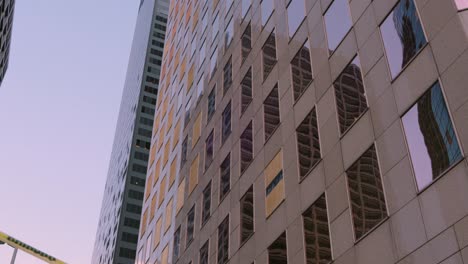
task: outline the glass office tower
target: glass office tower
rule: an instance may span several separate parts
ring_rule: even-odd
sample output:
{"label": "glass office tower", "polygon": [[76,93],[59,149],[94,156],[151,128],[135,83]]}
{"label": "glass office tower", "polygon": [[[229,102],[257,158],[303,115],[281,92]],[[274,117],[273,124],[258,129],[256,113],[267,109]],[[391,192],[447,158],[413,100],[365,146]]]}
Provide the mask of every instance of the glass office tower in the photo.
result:
{"label": "glass office tower", "polygon": [[8,66],[10,45],[11,41],[11,37],[13,16],[14,12],[15,0],[0,0],[0,86],[7,71]]}
{"label": "glass office tower", "polygon": [[466,158],[468,143],[468,93],[467,84],[468,48],[466,9],[456,0],[383,0],[379,1],[343,0],[172,0],[170,4],[167,36],[153,130],[137,252],[137,264],[179,264],[323,263],[466,263],[468,246],[468,164]]}
{"label": "glass office tower", "polygon": [[161,0],[143,0],[140,4],[124,89],[114,141],[104,194],[93,254],[92,263],[134,263],[144,189],[154,116],[154,110],[157,98],[167,19],[168,2]]}

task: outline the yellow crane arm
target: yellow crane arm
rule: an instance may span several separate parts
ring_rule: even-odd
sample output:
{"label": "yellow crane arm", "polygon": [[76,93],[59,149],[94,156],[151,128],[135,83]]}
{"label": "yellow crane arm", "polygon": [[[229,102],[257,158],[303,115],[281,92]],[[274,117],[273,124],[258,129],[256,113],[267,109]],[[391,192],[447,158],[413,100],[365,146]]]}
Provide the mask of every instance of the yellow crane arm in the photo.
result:
{"label": "yellow crane arm", "polygon": [[43,260],[49,263],[56,264],[64,264],[66,263],[33,247],[10,236],[2,232],[0,232],[0,242],[3,242],[9,245],[14,248],[19,249],[33,256]]}

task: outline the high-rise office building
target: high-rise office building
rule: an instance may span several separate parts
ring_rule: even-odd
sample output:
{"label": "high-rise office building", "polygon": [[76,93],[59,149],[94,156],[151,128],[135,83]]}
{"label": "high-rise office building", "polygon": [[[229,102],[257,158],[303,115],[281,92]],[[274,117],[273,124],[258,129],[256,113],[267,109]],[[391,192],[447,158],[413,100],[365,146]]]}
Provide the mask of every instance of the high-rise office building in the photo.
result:
{"label": "high-rise office building", "polygon": [[134,263],[135,259],[141,213],[149,154],[155,107],[158,93],[163,51],[167,21],[168,1],[160,0],[142,0],[140,4],[134,36],[115,135],[99,221],[95,241],[92,263]]}
{"label": "high-rise office building", "polygon": [[8,67],[11,38],[12,27],[13,17],[14,12],[15,0],[0,0],[0,84],[2,83]]}
{"label": "high-rise office building", "polygon": [[153,135],[137,253],[137,263],[223,264],[278,263],[340,263],[355,264],[378,263],[468,263],[468,162],[468,88],[468,37],[467,0],[226,0],[208,1],[172,0],[169,9],[168,30]]}

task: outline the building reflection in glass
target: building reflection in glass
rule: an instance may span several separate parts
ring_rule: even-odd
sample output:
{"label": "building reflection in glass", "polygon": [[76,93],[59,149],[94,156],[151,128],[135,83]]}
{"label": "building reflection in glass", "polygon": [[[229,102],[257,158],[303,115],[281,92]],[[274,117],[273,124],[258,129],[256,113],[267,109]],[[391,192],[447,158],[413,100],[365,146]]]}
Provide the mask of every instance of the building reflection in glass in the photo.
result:
{"label": "building reflection in glass", "polygon": [[315,107],[305,118],[296,130],[298,151],[299,173],[301,179],[305,177],[310,171],[318,162],[321,158],[319,138],[317,121],[317,117]]}
{"label": "building reflection in glass", "polygon": [[252,48],[251,43],[251,25],[249,24],[242,35],[241,40],[242,52],[241,50],[242,56],[242,62],[244,62],[250,52]]}
{"label": "building reflection in glass", "polygon": [[362,115],[367,108],[367,104],[360,65],[360,61],[357,55],[352,62],[348,65],[345,68],[334,83],[335,92],[338,115],[340,130],[342,134]]}
{"label": "building reflection in glass", "polygon": [[278,88],[276,84],[275,86],[264,102],[264,123],[265,141],[267,141],[280,124],[280,116],[279,101]]}
{"label": "building reflection in glass", "polygon": [[416,7],[413,0],[400,0],[400,1],[383,23],[380,28],[391,73],[393,80],[400,72],[422,48],[427,43],[417,12]]}
{"label": "building reflection in glass", "polygon": [[241,174],[245,172],[245,171],[253,160],[253,137],[252,120],[241,135],[240,139],[241,157]]}
{"label": "building reflection in glass", "polygon": [[254,230],[254,211],[253,190],[253,186],[251,186],[244,195],[241,199],[240,205],[241,207],[241,243],[247,241],[249,237],[253,234]]}
{"label": "building reflection in glass", "polygon": [[348,182],[353,222],[356,240],[360,238],[387,217],[386,205],[379,168],[376,151],[374,146],[372,146],[346,171]]}
{"label": "building reflection in glass", "polygon": [[241,88],[242,86],[241,95],[241,113],[244,113],[249,105],[252,101],[253,100],[252,89],[252,68],[250,67],[241,82]]}
{"label": "building reflection in glass", "polygon": [[306,259],[306,264],[312,264],[329,263],[332,259],[329,228],[328,222],[326,200],[325,195],[322,195],[310,208],[305,211],[303,215],[304,227]]}
{"label": "building reflection in glass", "polygon": [[439,83],[435,83],[430,90],[426,92],[410,110],[402,118],[405,133],[408,144],[411,159],[417,183],[420,190],[426,187],[451,166],[460,160],[462,156],[455,133],[444,99]]}
{"label": "building reflection in glass", "polygon": [[310,54],[310,46],[308,40],[307,40],[295,56],[291,62],[292,80],[294,95],[294,101],[296,102],[308,87],[312,80],[312,72]]}
{"label": "building reflection in glass", "polygon": [[263,80],[265,81],[273,69],[277,61],[276,52],[276,45],[275,32],[273,29],[273,31],[267,39],[262,49],[263,59]]}
{"label": "building reflection in glass", "polygon": [[284,264],[288,263],[287,258],[287,250],[286,237],[286,233],[282,233],[269,247],[268,250],[268,264]]}

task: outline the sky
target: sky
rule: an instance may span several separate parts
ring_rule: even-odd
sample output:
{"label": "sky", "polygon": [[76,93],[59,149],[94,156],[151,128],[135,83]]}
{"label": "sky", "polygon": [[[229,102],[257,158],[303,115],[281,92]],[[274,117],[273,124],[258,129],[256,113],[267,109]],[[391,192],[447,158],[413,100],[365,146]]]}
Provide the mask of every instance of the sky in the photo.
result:
{"label": "sky", "polygon": [[[0,89],[0,230],[55,257],[70,263],[90,263],[110,156],[139,2],[135,0],[83,0],[75,1],[53,0],[40,1],[34,0],[17,0],[15,9],[9,67]],[[0,263],[9,263],[13,250],[5,245],[0,245]],[[16,264],[29,264],[42,263],[24,253],[18,253]]]}

